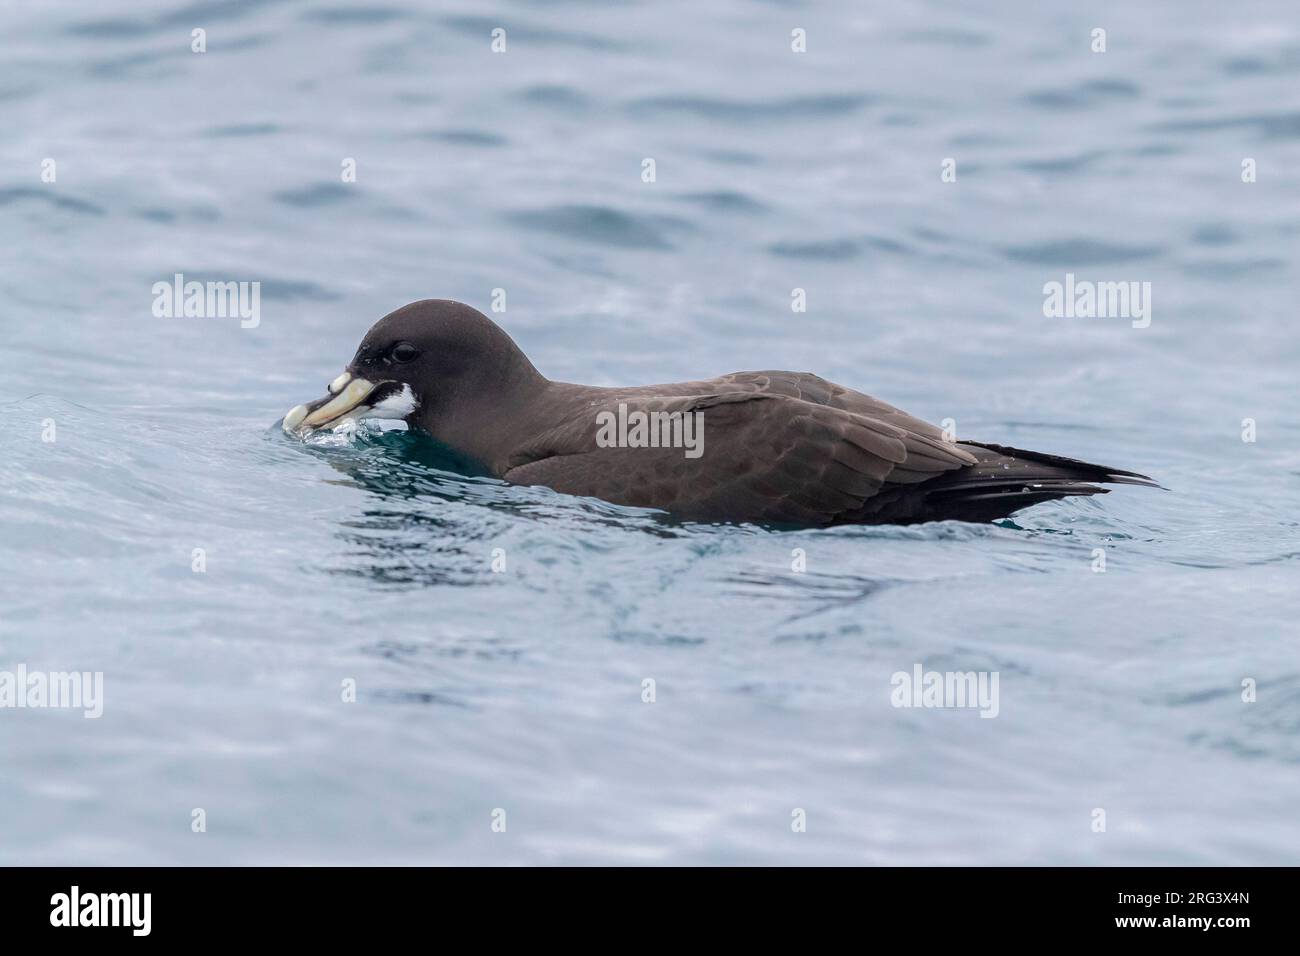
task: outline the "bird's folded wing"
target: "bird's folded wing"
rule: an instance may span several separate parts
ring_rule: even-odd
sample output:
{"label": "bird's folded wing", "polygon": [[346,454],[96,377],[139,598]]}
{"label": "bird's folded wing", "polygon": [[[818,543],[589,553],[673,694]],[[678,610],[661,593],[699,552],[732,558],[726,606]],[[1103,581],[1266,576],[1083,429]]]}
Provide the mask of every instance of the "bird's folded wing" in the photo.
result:
{"label": "bird's folded wing", "polygon": [[716,380],[715,383],[726,383],[729,389],[784,395],[810,403],[844,410],[901,428],[908,432],[929,438],[940,439],[944,433],[939,427],[916,417],[872,396],[832,382],[812,373],[771,370],[733,373]]}
{"label": "bird's folded wing", "polygon": [[684,447],[603,447],[597,440],[600,412],[615,414],[615,405],[593,406],[517,452],[503,477],[514,483],[544,485],[566,493],[592,496],[619,503],[661,508],[686,516],[726,514],[736,520],[829,524],[838,516],[855,511],[887,485],[913,484],[974,463],[977,459],[961,446],[850,410],[765,391],[738,391],[671,398],[627,396],[621,400],[626,418],[639,411],[694,415],[702,438],[698,457],[689,457]]}

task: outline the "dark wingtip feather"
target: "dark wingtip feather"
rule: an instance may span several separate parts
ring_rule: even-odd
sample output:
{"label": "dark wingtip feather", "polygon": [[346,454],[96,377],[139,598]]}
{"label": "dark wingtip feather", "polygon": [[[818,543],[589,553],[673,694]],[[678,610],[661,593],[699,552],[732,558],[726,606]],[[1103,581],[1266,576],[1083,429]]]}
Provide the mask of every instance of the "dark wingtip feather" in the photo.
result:
{"label": "dark wingtip feather", "polygon": [[1078,479],[1119,484],[1127,484],[1169,490],[1148,476],[1137,472],[1086,462],[1080,460],[1048,453],[1025,450],[997,444],[972,441],[960,442],[985,449],[1022,461],[1036,462],[1077,472]]}
{"label": "dark wingtip feather", "polygon": [[1133,472],[1121,471],[1107,471],[1105,476],[1102,480],[1115,484],[1125,484],[1155,488],[1168,491],[1170,489],[1160,484],[1147,476]]}

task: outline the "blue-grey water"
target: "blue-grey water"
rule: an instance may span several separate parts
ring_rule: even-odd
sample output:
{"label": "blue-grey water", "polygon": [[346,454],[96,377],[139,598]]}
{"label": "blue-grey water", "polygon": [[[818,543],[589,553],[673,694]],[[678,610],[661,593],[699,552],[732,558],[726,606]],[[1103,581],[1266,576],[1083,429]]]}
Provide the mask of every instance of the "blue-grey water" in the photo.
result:
{"label": "blue-grey water", "polygon": [[[1296,251],[1300,246],[1300,20],[1291,1],[1100,3],[460,2],[456,3],[139,2],[0,5],[0,670],[103,672],[103,716],[52,708],[0,708],[0,862],[12,864],[457,863],[1278,864],[1300,855],[1300,662],[1297,645],[1300,484]],[[490,312],[551,378],[607,385],[686,380],[757,367],[815,371],[975,438],[1070,455],[1151,474],[1166,486],[1041,505],[1002,523],[796,531],[680,524],[657,514],[456,474],[425,440],[376,427],[303,445],[276,427],[286,408],[322,394],[374,319],[416,298],[455,297],[488,312],[499,288],[506,310]],[[998,714],[891,706],[892,674],[924,670],[999,674]],[[1150,320],[1044,317],[1044,283],[1082,279],[1151,282]],[[154,282],[186,279],[261,282],[260,319],[154,317]]]}

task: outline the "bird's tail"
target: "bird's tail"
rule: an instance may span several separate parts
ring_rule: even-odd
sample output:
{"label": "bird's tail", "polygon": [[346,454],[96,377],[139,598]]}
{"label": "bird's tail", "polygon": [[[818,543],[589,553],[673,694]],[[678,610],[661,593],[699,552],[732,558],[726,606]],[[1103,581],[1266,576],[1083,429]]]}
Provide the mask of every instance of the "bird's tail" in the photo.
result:
{"label": "bird's tail", "polygon": [[1127,484],[1161,488],[1159,484],[1147,476],[1135,472],[1093,464],[1065,457],[992,444],[963,441],[962,445],[979,459],[976,464],[942,476],[920,486],[925,493],[927,520],[941,520],[946,517],[962,520],[997,520],[1033,504],[1065,497],[1108,493],[1100,484]]}

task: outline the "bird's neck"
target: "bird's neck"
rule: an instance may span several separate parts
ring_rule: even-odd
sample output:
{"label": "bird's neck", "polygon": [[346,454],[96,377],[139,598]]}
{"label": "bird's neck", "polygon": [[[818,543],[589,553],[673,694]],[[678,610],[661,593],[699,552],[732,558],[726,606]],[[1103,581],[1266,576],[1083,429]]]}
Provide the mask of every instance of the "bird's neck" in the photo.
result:
{"label": "bird's neck", "polygon": [[511,459],[522,445],[545,428],[548,412],[553,409],[563,387],[547,379],[521,354],[521,362],[504,371],[487,376],[472,389],[461,392],[462,401],[430,409],[430,415],[420,421],[427,430],[445,444],[482,465],[492,474],[499,477],[509,470]]}

